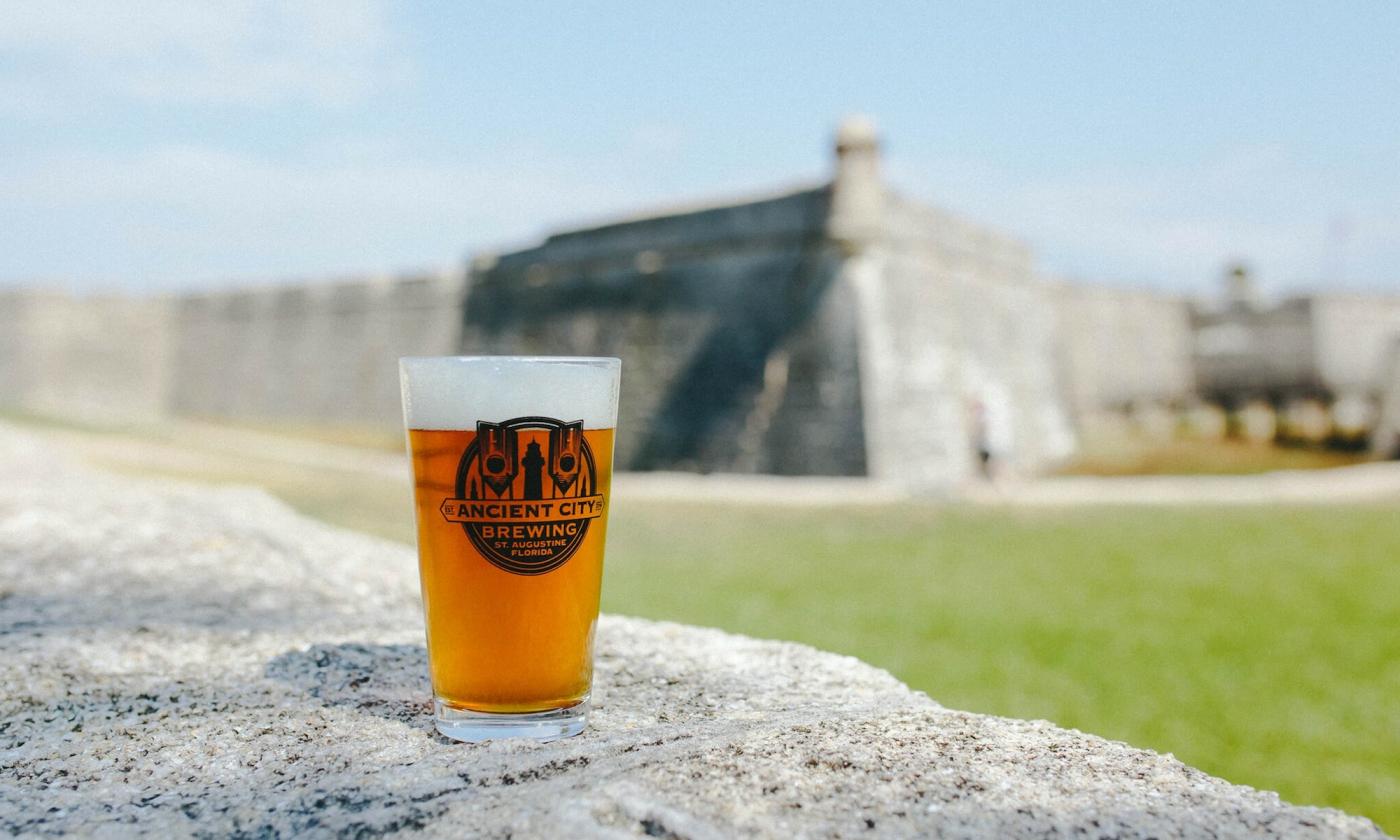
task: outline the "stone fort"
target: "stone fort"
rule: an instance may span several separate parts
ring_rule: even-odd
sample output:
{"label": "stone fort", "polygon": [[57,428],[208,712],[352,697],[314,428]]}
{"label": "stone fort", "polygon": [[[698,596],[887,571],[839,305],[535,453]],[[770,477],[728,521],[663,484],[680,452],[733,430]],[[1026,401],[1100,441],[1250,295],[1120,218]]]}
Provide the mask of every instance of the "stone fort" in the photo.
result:
{"label": "stone fort", "polygon": [[414,275],[293,283],[159,297],[80,297],[28,289],[0,291],[0,408],[113,423],[146,422],[166,417],[398,430],[400,422],[396,359],[404,355],[488,354],[609,355],[624,359],[617,468],[868,477],[914,490],[946,490],[978,474],[980,453],[988,453],[1005,469],[1032,475],[1073,454],[1078,441],[1127,424],[1160,429],[1194,417],[1201,433],[1222,434],[1237,414],[1250,436],[1343,441],[1389,455],[1400,449],[1400,296],[1318,294],[1267,304],[1254,295],[1246,273],[1234,272],[1220,301],[1198,302],[1154,291],[1067,281],[1038,274],[1030,249],[1013,237],[903,196],[882,181],[877,133],[867,120],[851,119],[837,133],[833,176],[828,181],[779,195],[657,213],[556,234],[526,251],[479,255],[459,269]]}

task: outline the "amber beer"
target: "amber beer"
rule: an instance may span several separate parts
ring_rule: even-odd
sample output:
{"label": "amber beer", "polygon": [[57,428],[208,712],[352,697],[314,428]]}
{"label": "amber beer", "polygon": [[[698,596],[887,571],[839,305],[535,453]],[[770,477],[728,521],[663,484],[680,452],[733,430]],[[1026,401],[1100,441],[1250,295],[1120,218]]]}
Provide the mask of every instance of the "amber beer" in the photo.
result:
{"label": "amber beer", "polygon": [[619,362],[615,359],[514,357],[433,357],[401,360],[405,418],[414,479],[414,503],[430,671],[439,731],[460,740],[521,736],[545,739],[577,734],[586,724],[610,492]]}

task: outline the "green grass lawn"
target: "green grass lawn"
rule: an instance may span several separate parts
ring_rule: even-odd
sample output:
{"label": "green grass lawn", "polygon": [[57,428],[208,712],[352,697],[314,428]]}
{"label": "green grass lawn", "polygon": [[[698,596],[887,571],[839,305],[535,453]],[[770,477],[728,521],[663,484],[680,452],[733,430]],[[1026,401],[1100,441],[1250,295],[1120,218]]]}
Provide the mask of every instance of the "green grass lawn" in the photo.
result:
{"label": "green grass lawn", "polygon": [[1026,512],[934,507],[840,510],[740,509],[622,502],[614,509],[603,601],[609,611],[716,626],[755,636],[797,640],[879,664],[949,707],[1026,718],[1039,718],[1165,752],[1230,781],[1277,790],[1293,802],[1331,805],[1371,817],[1392,831],[1400,830],[1400,510],[1383,508],[1095,509]]}
{"label": "green grass lawn", "polygon": [[[950,708],[1051,721],[1164,752],[1234,782],[1277,790],[1291,802],[1337,806],[1400,833],[1400,507],[1093,508],[1028,510],[921,505],[844,509],[793,509],[664,503],[623,497],[613,507],[604,596],[607,611],[718,627],[760,637],[795,640],[860,658],[887,669]],[[88,457],[109,468],[207,481],[261,484],[306,514],[396,540],[413,540],[406,483],[261,461],[249,454],[201,454],[198,466],[152,468],[148,460],[94,450]]]}

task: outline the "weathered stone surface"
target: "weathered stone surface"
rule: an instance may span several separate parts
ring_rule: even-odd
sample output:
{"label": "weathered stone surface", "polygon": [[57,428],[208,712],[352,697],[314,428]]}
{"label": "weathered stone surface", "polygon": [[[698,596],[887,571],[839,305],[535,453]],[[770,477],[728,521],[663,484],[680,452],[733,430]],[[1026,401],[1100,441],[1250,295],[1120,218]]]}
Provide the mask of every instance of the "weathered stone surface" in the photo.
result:
{"label": "weathered stone surface", "polygon": [[373,836],[413,831],[433,836],[598,837],[1133,836],[1154,837],[1382,836],[1369,822],[1333,811],[1289,806],[1272,794],[1234,786],[1159,755],[1049,725],[946,710],[874,667],[798,645],[759,641],[701,629],[606,616],[600,626],[596,716],[584,736],[552,744],[505,742],[472,746],[446,742],[431,728],[413,557],[410,550],[308,522],[260,492],[133,482],[59,463],[37,441],[0,429],[0,814],[0,830],[33,835],[69,832],[92,836]]}

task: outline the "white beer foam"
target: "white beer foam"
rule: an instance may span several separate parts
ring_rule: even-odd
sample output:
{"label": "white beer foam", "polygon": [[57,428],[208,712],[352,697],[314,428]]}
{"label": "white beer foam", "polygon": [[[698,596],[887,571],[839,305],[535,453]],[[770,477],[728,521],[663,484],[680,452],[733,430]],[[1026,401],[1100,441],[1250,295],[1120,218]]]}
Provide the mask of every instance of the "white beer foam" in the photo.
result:
{"label": "white beer foam", "polygon": [[410,429],[437,430],[475,430],[477,421],[499,422],[522,416],[544,416],[567,422],[582,420],[586,429],[608,429],[615,428],[621,364],[617,358],[589,357],[462,357],[405,357],[400,359],[401,385],[405,426]]}

